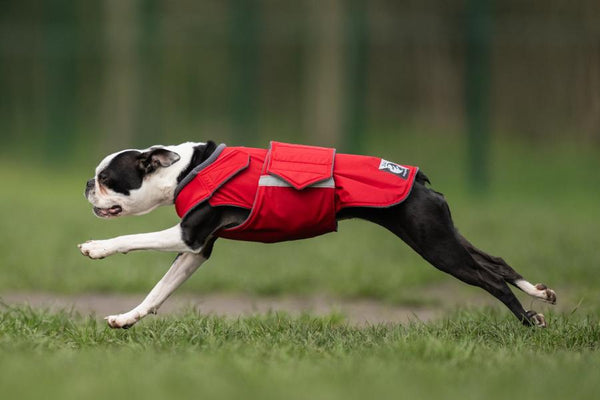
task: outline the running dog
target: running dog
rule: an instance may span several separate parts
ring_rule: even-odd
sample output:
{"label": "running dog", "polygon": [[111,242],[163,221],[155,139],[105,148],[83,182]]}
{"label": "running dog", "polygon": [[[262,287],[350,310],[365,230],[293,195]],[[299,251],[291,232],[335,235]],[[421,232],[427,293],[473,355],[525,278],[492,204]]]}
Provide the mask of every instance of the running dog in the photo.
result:
{"label": "running dog", "polygon": [[381,225],[401,239],[432,265],[468,284],[481,287],[506,305],[519,321],[528,326],[546,327],[543,314],[524,309],[507,284],[511,284],[534,297],[555,305],[556,293],[543,284],[531,284],[505,262],[478,249],[462,236],[455,228],[444,196],[430,188],[427,176],[416,167],[397,164],[380,158],[336,153],[335,149],[273,142],[268,149],[224,146],[210,141],[204,143],[185,143],[173,146],[156,146],[143,150],[125,150],[106,156],[98,166],[94,177],[87,182],[85,196],[92,205],[95,215],[102,218],[145,214],[160,206],[174,205],[182,221],[173,227],[162,231],[122,236],[105,240],[91,240],[77,246],[83,255],[96,259],[137,250],[156,250],[179,253],[170,269],[138,306],[126,313],[105,317],[111,328],[128,328],[149,314],[155,314],[164,301],[210,257],[217,238],[266,242],[270,243],[311,237],[337,230],[338,220],[359,218]]}

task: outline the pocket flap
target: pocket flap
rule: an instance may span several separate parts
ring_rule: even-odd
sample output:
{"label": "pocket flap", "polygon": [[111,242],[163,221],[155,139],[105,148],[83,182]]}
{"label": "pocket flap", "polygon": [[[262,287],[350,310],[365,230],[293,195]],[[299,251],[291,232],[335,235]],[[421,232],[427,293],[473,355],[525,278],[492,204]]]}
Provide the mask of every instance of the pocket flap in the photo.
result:
{"label": "pocket flap", "polygon": [[332,178],[335,153],[335,148],[328,148],[284,143],[271,141],[267,162],[266,173],[280,177],[297,189],[301,190],[307,187]]}

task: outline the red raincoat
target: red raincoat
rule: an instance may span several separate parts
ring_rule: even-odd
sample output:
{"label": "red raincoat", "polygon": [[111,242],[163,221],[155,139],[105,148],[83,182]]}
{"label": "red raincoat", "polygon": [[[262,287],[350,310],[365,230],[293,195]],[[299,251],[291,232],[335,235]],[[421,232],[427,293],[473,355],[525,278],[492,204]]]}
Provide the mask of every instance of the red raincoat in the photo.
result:
{"label": "red raincoat", "polygon": [[272,142],[269,150],[243,147],[227,147],[221,144],[207,160],[193,170],[179,185],[175,193],[175,205],[177,213],[181,218],[195,206],[207,201],[212,206],[235,206],[252,210],[246,221],[235,227],[218,231],[215,236],[248,241],[275,242],[312,237],[337,230],[336,212],[348,207],[390,207],[404,201],[411,191],[418,167],[400,165],[375,157],[344,154],[336,154],[336,149]]}

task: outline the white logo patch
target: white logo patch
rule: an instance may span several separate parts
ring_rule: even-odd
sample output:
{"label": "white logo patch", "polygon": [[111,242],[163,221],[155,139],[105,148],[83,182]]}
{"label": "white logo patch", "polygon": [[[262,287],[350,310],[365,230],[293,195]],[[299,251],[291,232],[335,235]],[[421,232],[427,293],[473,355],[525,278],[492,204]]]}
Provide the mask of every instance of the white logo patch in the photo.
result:
{"label": "white logo patch", "polygon": [[380,162],[379,170],[387,171],[404,179],[407,179],[409,175],[409,169],[401,165],[382,159],[381,160],[381,164]]}

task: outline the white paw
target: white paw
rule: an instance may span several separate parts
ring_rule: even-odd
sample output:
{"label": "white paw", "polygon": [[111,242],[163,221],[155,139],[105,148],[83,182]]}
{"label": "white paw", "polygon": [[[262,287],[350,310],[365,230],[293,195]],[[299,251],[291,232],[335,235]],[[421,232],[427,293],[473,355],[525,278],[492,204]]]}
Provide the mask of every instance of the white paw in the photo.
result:
{"label": "white paw", "polygon": [[110,327],[114,329],[128,329],[136,323],[141,319],[141,315],[137,312],[130,312],[123,314],[115,315],[104,317]]}
{"label": "white paw", "polygon": [[542,328],[546,328],[548,326],[547,325],[544,314],[538,313],[532,310],[530,310],[526,312],[526,313],[529,318],[532,325]]}
{"label": "white paw", "polygon": [[539,296],[542,300],[547,302],[551,304],[556,304],[557,298],[556,294],[553,289],[548,288],[545,284],[541,284],[539,283],[535,285],[535,288],[540,292],[540,296]]}
{"label": "white paw", "polygon": [[101,259],[106,257],[115,253],[117,251],[110,244],[109,240],[91,240],[79,245],[78,246],[82,254],[92,259]]}

